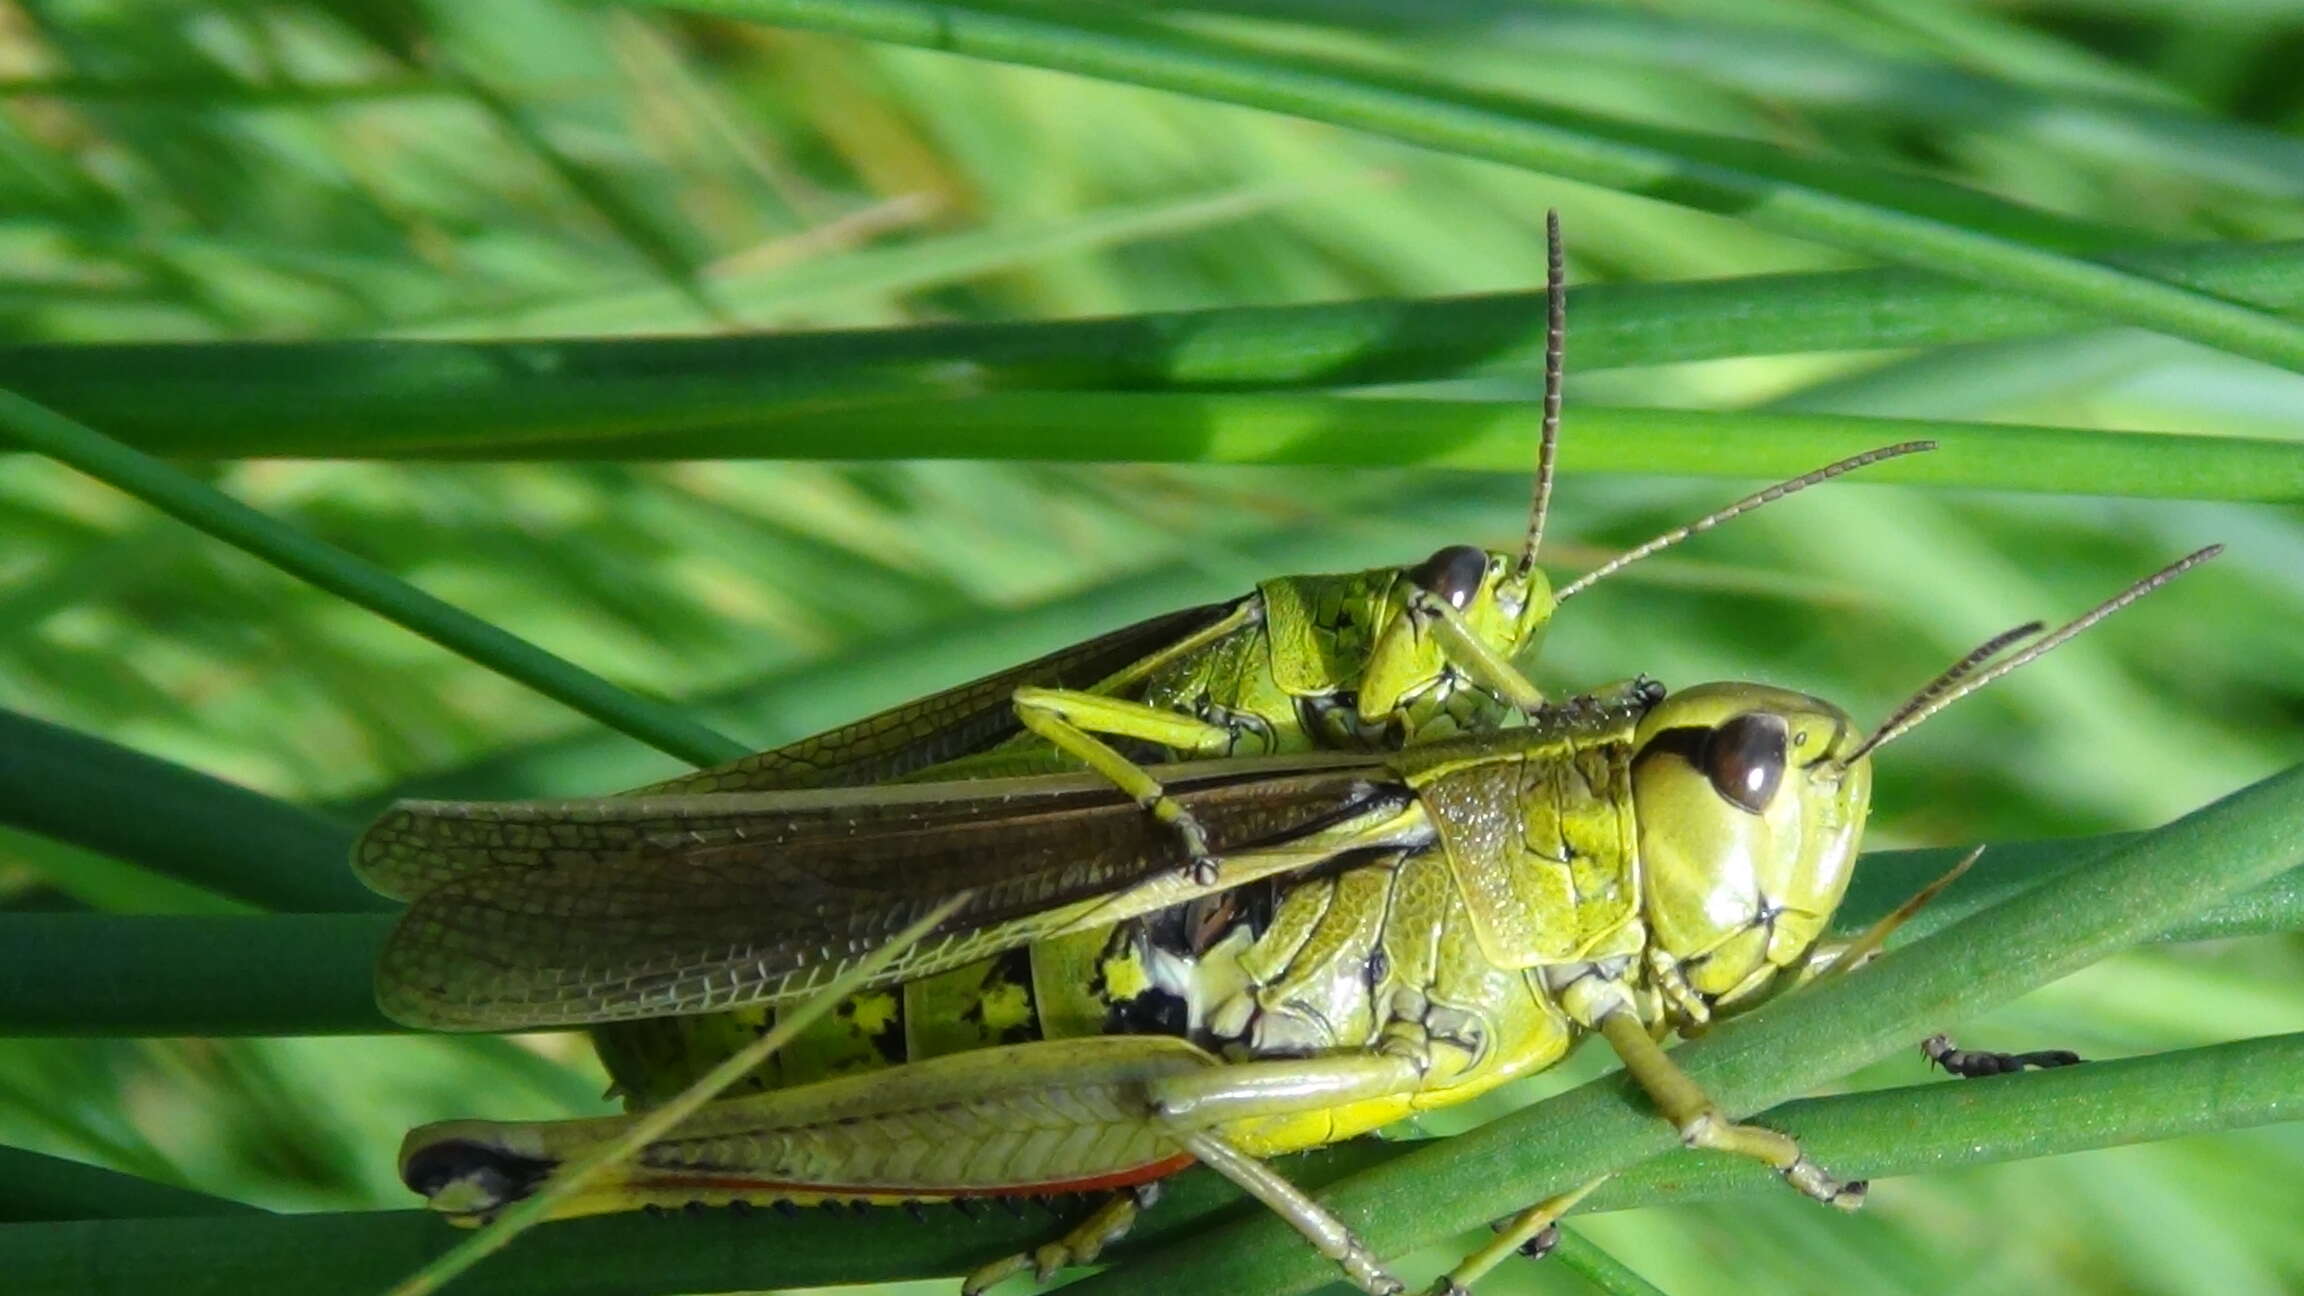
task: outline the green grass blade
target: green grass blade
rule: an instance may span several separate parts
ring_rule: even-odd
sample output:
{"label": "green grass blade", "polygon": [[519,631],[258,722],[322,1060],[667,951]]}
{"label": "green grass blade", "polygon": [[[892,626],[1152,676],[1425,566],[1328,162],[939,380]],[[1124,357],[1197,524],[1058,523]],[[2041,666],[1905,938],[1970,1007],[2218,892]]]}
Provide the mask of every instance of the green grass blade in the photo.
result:
{"label": "green grass blade", "polygon": [[[501,443],[691,429],[787,403],[862,391],[982,392],[1114,388],[1294,388],[1419,381],[1536,363],[1544,329],[1540,293],[1163,312],[1107,319],[955,324],[714,337],[0,346],[0,382],[156,454],[224,458],[293,447],[329,455],[339,446],[478,440]],[[1887,268],[1659,283],[1583,285],[1570,290],[1569,341],[1574,372],[1725,357],[1948,345],[2066,333],[2095,323],[2086,312],[1917,270]],[[2118,254],[2121,263],[2207,291],[2290,313],[2304,308],[2304,242],[2159,246]]]}
{"label": "green grass blade", "polygon": [[2213,297],[1970,227],[1709,160],[1733,148],[1726,140],[1703,156],[1553,125],[1511,105],[1304,57],[1267,55],[1157,25],[1098,16],[1093,22],[1023,4],[929,4],[919,0],[668,0],[663,6],[810,28],[1113,80],[1327,121],[1447,152],[1491,160],[1741,218],[1751,224],[2029,294],[2304,372],[2304,328]]}
{"label": "green grass blade", "polygon": [[[2304,1102],[2304,1035],[2293,1034],[1979,1082],[1950,1081],[1784,1104],[1763,1118],[1800,1136],[1834,1164],[1878,1178],[2294,1120]],[[855,1215],[812,1212],[798,1220],[720,1211],[670,1221],[631,1214],[565,1221],[537,1230],[515,1256],[483,1263],[456,1289],[472,1296],[623,1296],[638,1292],[735,1290],[925,1278],[960,1273],[979,1262],[1045,1241],[1051,1224],[1044,1216],[968,1218],[943,1210],[916,1221],[898,1210]],[[28,1296],[120,1296],[151,1291],[374,1290],[411,1261],[443,1250],[465,1235],[424,1211],[236,1216],[228,1220],[126,1219],[0,1224],[0,1252],[12,1257],[11,1291]],[[1728,1158],[1678,1151],[1631,1166],[1588,1203],[1606,1210],[1784,1191],[1766,1172]],[[1208,1173],[1182,1175],[1116,1258],[1175,1243],[1244,1208],[1235,1190]],[[1446,1149],[1443,1143],[1357,1143],[1286,1161],[1290,1176],[1313,1185]]]}
{"label": "green grass blade", "polygon": [[382,914],[218,915],[99,915],[68,913],[0,913],[0,1037],[143,1037],[147,1038],[400,1033],[404,1029],[382,1016],[374,1002],[373,967],[395,916]]}
{"label": "green grass blade", "polygon": [[[1398,466],[1525,473],[1540,414],[1534,404],[1341,398],[1311,395],[1018,393],[962,400],[860,399],[837,409],[802,409],[742,427],[569,443],[523,444],[511,453],[541,457],[708,459],[920,459],[963,453],[969,458],[1038,461]],[[1576,406],[1567,411],[1575,434],[1560,450],[1561,471],[1787,477],[1865,450],[1910,440],[1935,440],[1940,449],[1868,469],[1863,481],[2070,494],[2289,502],[2304,498],[2304,444],[2283,440],[1830,415]],[[436,445],[427,457],[464,458],[465,451]],[[490,459],[503,452],[490,446],[469,457]]]}
{"label": "green grass blade", "polygon": [[[2139,1057],[2092,1061],[2078,1067],[1990,1078],[1989,1082],[1946,1080],[1787,1103],[1769,1110],[1768,1122],[1797,1136],[1838,1170],[1859,1178],[1888,1178],[2111,1145],[2092,1141],[2098,1120],[2122,1129],[2121,1142],[2158,1139],[2304,1118],[2304,1034],[2285,1034]],[[1714,1153],[1673,1152],[1635,1165],[1594,1193],[1585,1207],[1597,1211],[1727,1198],[1782,1189],[1771,1171],[1750,1161]]]}
{"label": "green grass blade", "polygon": [[68,464],[207,533],[613,727],[694,764],[707,765],[744,753],[745,748],[667,707],[635,696],[493,625],[410,586],[372,564],[291,528],[167,465],[12,392],[0,391],[0,435]]}
{"label": "green grass blade", "polygon": [[[948,457],[1025,461],[1398,466],[1525,473],[1540,414],[1534,404],[1294,395],[1147,393],[1012,393],[961,399],[873,396],[726,412],[724,425],[585,440],[505,441],[483,433],[416,446],[387,431],[385,442],[333,441],[339,457],[394,459],[670,459],[897,460]],[[2304,498],[2304,444],[2282,440],[1773,412],[1731,412],[1576,406],[1567,413],[1574,432],[1560,450],[1565,472],[1667,473],[1784,478],[1864,450],[1903,441],[1932,438],[1941,448],[1867,471],[1864,481],[2108,496],[2288,501]],[[300,457],[317,451],[258,432],[237,439],[235,454]]]}
{"label": "green grass blade", "polygon": [[261,1213],[244,1204],[137,1176],[17,1148],[0,1146],[0,1222],[118,1218],[208,1217]]}
{"label": "green grass blade", "polygon": [[[2069,973],[2167,926],[2177,918],[2304,863],[2304,766],[2295,766],[2113,849],[2089,864],[1882,957],[1862,974],[1833,979],[1769,1005],[1674,1053],[1681,1066],[1732,1115],[1748,1114],[1832,1079],[1991,1005]],[[1379,1255],[1389,1255],[1483,1222],[1676,1145],[1676,1134],[1618,1077],[1608,1077],[1331,1187],[1322,1200],[1358,1226]],[[1274,1217],[1232,1224],[1088,1281],[1084,1293],[1164,1292],[1219,1282],[1274,1293],[1307,1290],[1333,1279],[1333,1269]]]}
{"label": "green grass blade", "polygon": [[346,870],[354,830],[319,814],[99,739],[0,708],[0,823],[56,838],[264,908],[294,912],[361,912],[393,907],[357,884]]}
{"label": "green grass blade", "polygon": [[1558,1244],[1548,1258],[1574,1271],[1595,1289],[1609,1296],[1666,1296],[1661,1290],[1614,1256],[1573,1229],[1563,1228],[1560,1233]]}

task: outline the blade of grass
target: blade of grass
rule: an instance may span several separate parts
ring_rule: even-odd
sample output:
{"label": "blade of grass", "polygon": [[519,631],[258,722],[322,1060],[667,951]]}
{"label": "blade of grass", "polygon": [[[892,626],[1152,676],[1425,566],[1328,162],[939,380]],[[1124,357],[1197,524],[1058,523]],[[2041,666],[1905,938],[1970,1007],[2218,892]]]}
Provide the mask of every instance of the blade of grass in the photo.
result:
{"label": "blade of grass", "polygon": [[708,765],[743,754],[747,749],[663,705],[642,698],[409,585],[376,566],[291,528],[167,465],[12,392],[0,391],[0,435],[69,465],[277,567],[409,629],[469,659],[695,765]]}
{"label": "blade of grass", "polygon": [[[159,455],[234,458],[259,445],[299,446],[317,454],[394,429],[392,440],[420,445],[448,438],[511,441],[675,430],[723,424],[745,412],[842,392],[908,390],[961,394],[1020,389],[1308,387],[1431,380],[1535,361],[1542,349],[1543,296],[1533,293],[1164,312],[1110,319],[956,324],[717,337],[0,346],[0,382]],[[1920,271],[1893,268],[1663,283],[1589,285],[1571,289],[1569,307],[1576,371],[1739,356],[1945,345],[2065,333],[2094,323],[2085,312]],[[2163,246],[2118,253],[2121,262],[2207,291],[2289,312],[2304,306],[2304,242]]]}
{"label": "blade of grass", "polygon": [[[2097,1060],[2053,1073],[2037,1071],[1992,1078],[1988,1084],[1947,1080],[1790,1102],[1769,1110],[1768,1122],[1797,1136],[1838,1170],[1860,1178],[1893,1177],[2114,1145],[2092,1141],[2089,1131],[2115,1125],[2140,1136],[2124,1143],[2304,1118],[2304,1034],[2286,1034],[2132,1058]],[[1597,1211],[1730,1198],[1782,1189],[1771,1171],[1750,1161],[1717,1153],[1672,1152],[1632,1167],[1593,1194],[1585,1208]]]}
{"label": "blade of grass", "polygon": [[[1799,1136],[1829,1163],[1880,1179],[1962,1165],[2043,1156],[2296,1119],[2304,1099],[2304,1036],[2292,1034],[1978,1082],[1950,1081],[1784,1104],[1762,1118]],[[667,1221],[630,1213],[559,1222],[537,1232],[516,1256],[481,1264],[456,1289],[472,1296],[629,1296],[666,1291],[721,1291],[945,1276],[1047,1239],[1046,1218],[965,1217],[946,1211],[918,1220],[892,1209],[860,1215],[819,1213],[794,1221],[722,1210]],[[26,1296],[126,1296],[164,1289],[202,1295],[277,1290],[371,1291],[416,1257],[439,1252],[463,1235],[424,1211],[402,1211],[213,1219],[119,1219],[0,1224],[0,1252],[12,1258],[11,1291]],[[1627,1169],[1589,1203],[1607,1210],[1784,1191],[1767,1172],[1731,1158],[1676,1150]],[[1212,1174],[1187,1172],[1117,1251],[1124,1274],[1129,1256],[1260,1210]],[[1431,1151],[1431,1144],[1361,1142],[1287,1160],[1289,1176],[1312,1186]]]}
{"label": "blade of grass", "polygon": [[[455,460],[937,459],[1428,467],[1524,473],[1540,411],[1526,403],[1242,394],[1023,392],[958,399],[884,395],[727,411],[724,425],[581,440],[505,441],[477,433],[467,440],[337,439],[325,452],[344,458]],[[1576,433],[1561,450],[1562,471],[1783,477],[1868,449],[1907,440],[1935,440],[1940,450],[1869,470],[1864,480],[2071,494],[2279,501],[2304,499],[2304,445],[2293,441],[1780,412],[1730,412],[1576,406],[1568,414]],[[305,457],[320,450],[252,432],[236,439],[235,455]]]}
{"label": "blade of grass", "polygon": [[0,913],[0,1036],[139,1037],[156,1038],[400,1033],[404,1029],[383,1016],[374,1003],[373,969],[394,914],[213,915],[101,915],[66,913]]}
{"label": "blade of grass", "polygon": [[1100,9],[1093,18],[1025,3],[927,3],[923,0],[624,0],[634,6],[674,8],[818,30],[1085,75],[1295,115],[1729,215],[1760,226],[2044,298],[2303,372],[2304,327],[2190,290],[1947,221],[1710,160],[1736,149],[1730,142],[1683,152],[1542,121],[1522,105],[1297,54],[1278,58]]}
{"label": "blade of grass", "polygon": [[1616,1258],[1572,1229],[1559,1230],[1557,1246],[1548,1254],[1550,1258],[1574,1271],[1595,1289],[1610,1296],[1665,1296],[1663,1291]]}
{"label": "blade of grass", "polygon": [[[1814,1086],[1984,1008],[2067,974],[2222,898],[2260,884],[2304,862],[2304,766],[2299,764],[2114,848],[2089,864],[1883,956],[1868,969],[1786,997],[1674,1051],[1677,1062],[1733,1116],[1742,1116]],[[1358,1226],[1379,1255],[1388,1255],[1479,1224],[1675,1145],[1677,1136],[1619,1077],[1607,1077],[1331,1187],[1321,1199]],[[1307,1290],[1333,1278],[1333,1269],[1273,1217],[1223,1227],[1084,1283],[1082,1293],[1174,1291],[1214,1281],[1274,1293]]]}
{"label": "blade of grass", "polygon": [[170,1217],[208,1218],[223,1215],[262,1213],[255,1207],[149,1179],[19,1148],[0,1146],[0,1221],[115,1219]]}
{"label": "blade of grass", "polygon": [[0,709],[0,822],[112,856],[227,896],[275,910],[329,913],[372,911],[395,907],[357,884],[346,869],[353,829],[314,812],[93,737]]}

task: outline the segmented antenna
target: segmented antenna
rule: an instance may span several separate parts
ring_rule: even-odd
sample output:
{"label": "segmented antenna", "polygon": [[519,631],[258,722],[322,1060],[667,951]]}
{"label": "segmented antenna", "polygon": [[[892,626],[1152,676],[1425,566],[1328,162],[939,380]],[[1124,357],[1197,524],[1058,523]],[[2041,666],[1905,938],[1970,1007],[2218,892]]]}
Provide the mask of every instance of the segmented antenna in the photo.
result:
{"label": "segmented antenna", "polygon": [[1920,440],[1883,447],[1844,459],[1754,493],[1689,524],[1672,529],[1628,551],[1557,590],[1556,601],[1564,601],[1630,565],[1743,514],[1807,488],[1885,460],[1936,449],[1938,443],[1932,440]]}
{"label": "segmented antenna", "polygon": [[1550,208],[1546,215],[1547,257],[1547,321],[1540,443],[1528,534],[1519,566],[1519,576],[1526,577],[1534,568],[1542,541],[1554,479],[1564,371],[1564,259],[1558,210]]}
{"label": "segmented antenna", "polygon": [[1944,708],[2047,653],[2148,594],[2221,553],[2222,545],[2208,545],[2147,577],[2020,652],[1974,674],[1976,668],[2014,642],[2038,632],[2037,622],[1995,636],[1914,694],[1840,763],[1847,766],[1907,733]]}
{"label": "segmented antenna", "polygon": [[2002,632],[1987,640],[1942,672],[1903,703],[1859,747],[1852,761],[1886,741],[1881,735],[1890,733],[1907,718],[1922,711],[2010,646],[2041,633],[2046,623],[2035,620]]}

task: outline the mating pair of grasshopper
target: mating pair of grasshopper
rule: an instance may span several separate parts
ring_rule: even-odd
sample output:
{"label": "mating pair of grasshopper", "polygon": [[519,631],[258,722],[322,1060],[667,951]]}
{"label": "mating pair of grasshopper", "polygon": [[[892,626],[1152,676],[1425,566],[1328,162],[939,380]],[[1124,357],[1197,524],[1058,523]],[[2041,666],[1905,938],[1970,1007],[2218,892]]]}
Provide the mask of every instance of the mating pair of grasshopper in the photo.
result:
{"label": "mating pair of grasshopper", "polygon": [[[710,1104],[564,1205],[565,1214],[691,1204],[931,1201],[1102,1190],[1109,1200],[1054,1243],[978,1270],[964,1289],[1094,1259],[1176,1169],[1202,1162],[1278,1210],[1368,1292],[1403,1290],[1348,1228],[1271,1169],[1270,1157],[1351,1137],[1550,1066],[1583,1034],[1602,1035],[1688,1143],[1759,1157],[1809,1197],[1851,1208],[1864,1192],[1806,1159],[1789,1136],[1728,1120],[1658,1045],[1871,952],[1886,928],[1838,948],[1820,940],[1847,884],[1869,802],[1872,754],[1947,704],[2041,654],[2211,554],[2195,554],[2012,656],[2037,622],[1988,641],[1869,731],[1825,701],[1761,684],[1711,684],[1671,694],[1646,681],[1551,705],[1511,664],[1534,647],[1557,604],[1627,562],[1801,487],[1925,444],[1879,450],[1756,494],[1555,592],[1537,566],[1558,418],[1561,290],[1555,223],[1544,430],[1529,537],[1517,555],[1451,546],[1414,569],[1271,580],[1243,599],[1161,617],[833,732],[618,798],[502,804],[402,802],[363,837],[355,863],[371,886],[413,900],[380,965],[379,1002],[409,1024],[467,1031],[591,1024],[622,1093],[651,1106],[937,908],[965,898],[843,1005],[748,1079],[755,1092]],[[413,1131],[402,1152],[403,1179],[454,1218],[483,1220],[623,1129],[631,1117],[514,1125],[460,1120]],[[1535,1205],[1443,1282],[1460,1289],[1573,1205],[1575,1194]]]}

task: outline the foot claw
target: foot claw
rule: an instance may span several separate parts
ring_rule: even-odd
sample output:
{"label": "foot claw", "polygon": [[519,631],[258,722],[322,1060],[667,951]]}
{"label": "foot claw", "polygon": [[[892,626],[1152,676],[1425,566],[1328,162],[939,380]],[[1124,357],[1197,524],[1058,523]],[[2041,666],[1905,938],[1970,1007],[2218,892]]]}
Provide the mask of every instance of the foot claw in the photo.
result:
{"label": "foot claw", "polygon": [[1950,1074],[1964,1078],[1976,1078],[2018,1072],[2028,1068],[2044,1069],[2079,1064],[2082,1060],[2077,1054],[2067,1050],[2045,1050],[2015,1054],[1960,1050],[1946,1035],[1938,1034],[1928,1038],[1920,1047],[1927,1060]]}
{"label": "foot claw", "polygon": [[1556,1225],[1548,1225],[1519,1246],[1517,1254],[1532,1259],[1542,1259],[1556,1249],[1561,1240],[1560,1228]]}
{"label": "foot claw", "polygon": [[985,1291],[1017,1273],[1022,1272],[1030,1263],[1026,1256],[1017,1254],[994,1261],[978,1268],[964,1279],[960,1288],[961,1296],[980,1296]]}

